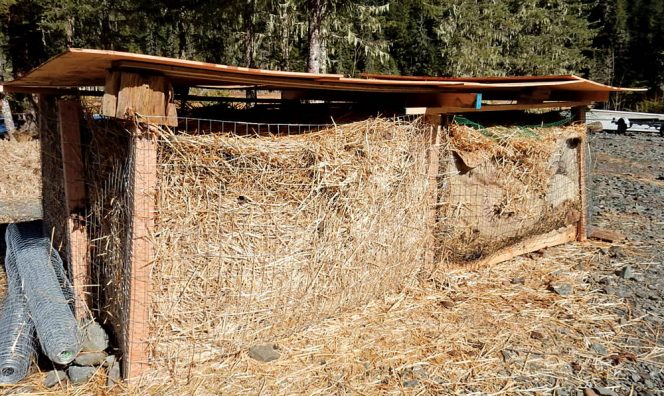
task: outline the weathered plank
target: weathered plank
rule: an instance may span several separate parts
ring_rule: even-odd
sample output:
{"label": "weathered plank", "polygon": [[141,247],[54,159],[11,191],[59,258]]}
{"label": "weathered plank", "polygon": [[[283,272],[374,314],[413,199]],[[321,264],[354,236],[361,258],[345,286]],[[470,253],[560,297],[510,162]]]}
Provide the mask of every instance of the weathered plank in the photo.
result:
{"label": "weathered plank", "polygon": [[480,260],[468,263],[456,263],[469,268],[479,268],[494,265],[514,258],[521,255],[542,249],[559,245],[574,241],[576,238],[576,225],[570,225],[548,233],[535,236],[525,239],[510,246],[502,249]]}
{"label": "weathered plank", "polygon": [[117,109],[118,94],[120,87],[121,71],[109,71],[107,73],[106,80],[102,102],[101,114],[108,116],[115,117]]}
{"label": "weathered plank", "polygon": [[626,239],[625,235],[619,232],[605,229],[597,227],[590,227],[590,231],[588,237],[591,239],[599,240],[612,243],[622,241]]}
{"label": "weathered plank", "polygon": [[102,103],[102,114],[109,117],[126,118],[134,118],[140,122],[161,125],[177,126],[177,110],[173,103],[173,89],[168,79],[162,76],[148,75],[123,71],[112,71],[107,74],[104,96]]}

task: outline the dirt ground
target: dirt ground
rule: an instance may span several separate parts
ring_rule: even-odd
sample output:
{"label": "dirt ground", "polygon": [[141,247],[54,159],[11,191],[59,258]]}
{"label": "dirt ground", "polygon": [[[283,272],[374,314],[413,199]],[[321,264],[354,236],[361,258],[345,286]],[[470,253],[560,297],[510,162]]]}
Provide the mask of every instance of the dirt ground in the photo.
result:
{"label": "dirt ground", "polygon": [[[592,223],[623,232],[629,238],[618,245],[600,242],[574,243],[529,254],[498,265],[471,271],[465,268],[441,268],[432,278],[361,307],[326,318],[312,318],[312,327],[284,338],[264,341],[275,344],[280,357],[265,364],[249,357],[247,351],[214,352],[192,359],[184,372],[164,370],[149,374],[129,390],[116,388],[116,393],[175,395],[186,394],[495,394],[579,395],[585,390],[587,395],[661,395],[664,388],[664,307],[663,240],[664,210],[664,138],[652,136],[596,135],[591,145],[597,164],[593,174]],[[41,385],[45,374],[36,372],[18,386],[1,389],[7,392],[21,391],[36,394],[103,394],[104,373],[101,369],[90,384],[45,390]]]}

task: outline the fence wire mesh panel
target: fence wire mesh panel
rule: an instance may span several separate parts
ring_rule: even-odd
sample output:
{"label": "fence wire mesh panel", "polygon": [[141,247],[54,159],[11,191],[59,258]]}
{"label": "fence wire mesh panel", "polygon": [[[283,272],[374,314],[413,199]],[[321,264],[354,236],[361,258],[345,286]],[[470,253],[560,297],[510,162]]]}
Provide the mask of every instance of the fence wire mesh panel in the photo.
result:
{"label": "fence wire mesh panel", "polygon": [[133,216],[130,191],[132,180],[131,174],[132,164],[131,136],[128,124],[119,120],[88,117],[87,122],[88,140],[83,146],[89,206],[88,224],[90,247],[91,283],[96,286],[92,291],[92,303],[95,314],[103,325],[109,328],[116,344],[123,354],[128,350],[128,334],[125,327],[129,320],[130,300],[131,250],[131,229]]}
{"label": "fence wire mesh panel", "polygon": [[377,119],[335,127],[312,127],[304,134],[269,136],[248,136],[221,134],[194,136],[163,135],[159,143],[157,221],[155,231],[156,257],[153,275],[152,315],[150,319],[153,363],[161,367],[171,367],[177,377],[189,375],[191,369],[248,347],[262,340],[269,340],[289,334],[337,312],[359,306],[384,293],[397,290],[414,279],[423,262],[428,208],[424,127],[416,123],[395,122]]}
{"label": "fence wire mesh panel", "polygon": [[585,133],[583,126],[564,127],[560,126],[536,129],[513,127],[480,128],[473,126],[453,124],[449,127],[442,145],[439,184],[437,242],[436,242],[438,262],[467,262],[477,260],[528,237],[549,232],[578,221],[580,210],[577,147]]}

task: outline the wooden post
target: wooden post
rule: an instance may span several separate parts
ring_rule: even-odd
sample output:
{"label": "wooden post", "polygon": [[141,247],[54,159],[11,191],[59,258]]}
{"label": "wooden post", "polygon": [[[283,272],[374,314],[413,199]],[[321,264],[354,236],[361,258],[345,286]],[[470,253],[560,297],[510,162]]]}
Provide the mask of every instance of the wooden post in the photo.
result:
{"label": "wooden post", "polygon": [[[579,188],[581,212],[579,220],[577,224],[577,241],[583,242],[587,240],[588,230],[588,219],[587,215],[589,208],[588,208],[586,184],[586,149],[587,139],[585,134],[583,134],[578,145],[577,150],[578,173],[579,181]],[[574,121],[585,124],[587,107],[583,106],[584,107],[576,107],[572,109]]]}
{"label": "wooden post", "polygon": [[151,285],[150,280],[153,261],[153,246],[150,238],[153,234],[157,185],[157,145],[156,138],[150,134],[148,126],[142,125],[135,128],[132,140],[133,172],[132,235],[131,239],[130,278],[130,301],[128,331],[128,343],[124,361],[124,374],[129,379],[137,379],[148,366],[148,356],[149,316]]}
{"label": "wooden post", "polygon": [[58,122],[64,178],[64,191],[66,204],[67,222],[66,234],[69,245],[69,267],[75,292],[75,300],[76,314],[78,318],[84,318],[88,316],[89,312],[90,295],[87,289],[90,285],[90,267],[88,238],[85,220],[85,211],[87,202],[85,184],[85,176],[81,145],[80,124],[82,111],[79,100],[61,100],[57,101],[58,113]]}
{"label": "wooden post", "polygon": [[427,222],[427,229],[429,233],[429,243],[425,255],[425,267],[429,271],[433,272],[436,264],[436,226],[438,214],[438,177],[440,162],[440,151],[441,119],[440,115],[425,116],[425,122],[431,126],[431,132],[428,141],[428,166],[427,173],[429,185],[429,197],[430,201]]}

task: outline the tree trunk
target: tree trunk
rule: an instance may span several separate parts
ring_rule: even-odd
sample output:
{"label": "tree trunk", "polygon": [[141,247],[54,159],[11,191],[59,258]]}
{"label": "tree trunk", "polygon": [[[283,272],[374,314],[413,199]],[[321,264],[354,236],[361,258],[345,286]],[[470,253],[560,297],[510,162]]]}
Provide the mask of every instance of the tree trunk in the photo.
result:
{"label": "tree trunk", "polygon": [[179,57],[182,59],[186,59],[187,41],[187,32],[184,23],[182,19],[183,10],[180,14],[177,24],[178,32]]}
{"label": "tree trunk", "polygon": [[324,0],[308,0],[309,7],[308,22],[308,73],[321,73],[323,51],[324,47],[322,43],[322,25],[325,5]]}
{"label": "tree trunk", "polygon": [[[245,50],[245,61],[246,67],[253,68],[255,67],[255,28],[253,19],[253,15],[255,11],[255,0],[247,0],[244,15],[244,25],[246,45]],[[257,93],[256,89],[247,89],[246,94],[246,98],[255,101],[251,102],[247,102],[247,106],[253,106],[256,104],[255,100],[257,97]]]}
{"label": "tree trunk", "polygon": [[2,113],[4,120],[5,126],[10,140],[14,140],[14,134],[16,130],[11,110],[9,103],[5,94],[1,94],[1,101]]}
{"label": "tree trunk", "polygon": [[74,29],[74,25],[75,21],[73,16],[69,16],[71,17],[67,17],[66,24],[65,35],[66,33],[66,47],[68,48],[72,48],[73,46]]}

